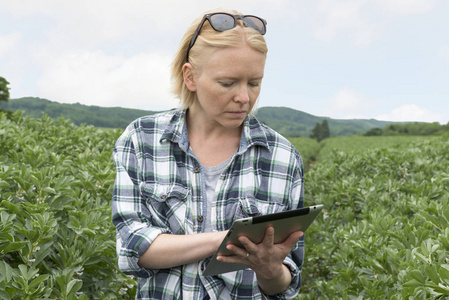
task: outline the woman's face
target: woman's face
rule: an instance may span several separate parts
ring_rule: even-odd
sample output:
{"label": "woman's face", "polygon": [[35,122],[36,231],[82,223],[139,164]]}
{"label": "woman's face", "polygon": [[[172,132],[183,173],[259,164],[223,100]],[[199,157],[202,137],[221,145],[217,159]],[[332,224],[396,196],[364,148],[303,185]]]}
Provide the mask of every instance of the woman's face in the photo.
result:
{"label": "woman's face", "polygon": [[248,45],[236,48],[225,48],[211,51],[209,58],[193,77],[194,84],[193,89],[196,93],[197,99],[190,108],[192,116],[196,119],[191,118],[190,120],[202,122],[204,125],[215,126],[219,126],[227,128],[238,128],[243,122],[245,118],[251,111],[260,93],[262,80],[264,75],[265,55],[252,49]]}

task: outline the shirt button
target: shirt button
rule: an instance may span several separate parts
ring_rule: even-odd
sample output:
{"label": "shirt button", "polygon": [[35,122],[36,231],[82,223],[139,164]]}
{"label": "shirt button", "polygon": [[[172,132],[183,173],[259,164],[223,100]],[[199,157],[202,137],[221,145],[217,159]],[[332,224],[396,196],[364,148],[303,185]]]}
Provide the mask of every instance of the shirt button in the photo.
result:
{"label": "shirt button", "polygon": [[198,222],[200,222],[200,223],[204,221],[203,215],[202,217],[201,215],[197,217]]}
{"label": "shirt button", "polygon": [[161,198],[163,200],[165,200],[167,196],[168,195],[162,195]]}
{"label": "shirt button", "polygon": [[195,167],[193,171],[196,173],[199,173],[200,172],[200,168],[199,167]]}

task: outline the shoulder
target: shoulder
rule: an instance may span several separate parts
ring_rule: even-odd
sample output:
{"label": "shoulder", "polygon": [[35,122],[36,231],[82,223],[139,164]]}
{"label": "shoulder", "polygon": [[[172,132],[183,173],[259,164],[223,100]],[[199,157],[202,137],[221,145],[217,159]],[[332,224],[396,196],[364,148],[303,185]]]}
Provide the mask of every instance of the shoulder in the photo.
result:
{"label": "shoulder", "polygon": [[168,111],[160,112],[152,115],[144,116],[136,119],[127,126],[126,131],[142,131],[151,130],[157,128],[163,128],[167,126],[175,119],[179,118],[182,112],[178,110],[172,110]]}
{"label": "shoulder", "polygon": [[169,128],[177,127],[172,124],[177,124],[183,115],[183,111],[179,110],[173,110],[169,111],[161,112],[152,115],[144,116],[138,118],[133,121],[127,126],[115,145],[119,145],[127,142],[128,141],[133,143],[137,146],[145,141],[150,141],[155,139],[159,139]]}
{"label": "shoulder", "polygon": [[300,158],[300,154],[299,152],[288,139],[257,119],[255,116],[251,116],[248,123],[249,131],[252,137],[253,141],[257,140],[261,142],[266,143],[267,148],[273,153],[280,151],[286,151]]}

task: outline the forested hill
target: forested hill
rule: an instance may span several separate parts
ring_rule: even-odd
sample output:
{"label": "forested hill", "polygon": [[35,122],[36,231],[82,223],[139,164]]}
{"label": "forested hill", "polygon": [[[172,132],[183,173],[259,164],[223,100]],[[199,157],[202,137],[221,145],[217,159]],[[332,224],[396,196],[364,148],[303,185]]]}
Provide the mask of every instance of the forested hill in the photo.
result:
{"label": "forested hill", "polygon": [[[145,115],[155,114],[155,111],[132,109],[116,107],[104,107],[83,105],[78,103],[74,104],[66,104],[55,102],[45,99],[30,97],[13,99],[8,102],[1,105],[0,108],[6,109],[14,111],[21,110],[27,115],[36,118],[40,118],[43,112],[53,118],[63,117],[70,120],[77,125],[84,124],[92,125],[97,127],[120,128],[125,128],[132,120]],[[284,107],[260,107],[257,113],[257,117],[263,122],[272,128],[285,136],[292,137],[308,137],[311,133],[315,125],[325,120],[328,122],[331,136],[342,136],[362,133],[374,128],[381,128],[393,122],[386,122],[374,120],[364,120],[360,119],[342,120],[328,118],[315,116],[296,110]]]}
{"label": "forested hill", "polygon": [[380,121],[372,119],[334,119],[316,116],[286,107],[263,107],[258,110],[257,118],[285,136],[292,137],[308,137],[317,123],[321,123],[323,120],[327,120],[330,130],[330,136],[344,136],[363,133],[373,128],[382,128],[393,122]]}
{"label": "forested hill", "polygon": [[69,104],[54,102],[46,99],[30,97],[24,97],[26,98],[13,99],[9,100],[8,103],[2,105],[0,108],[7,109],[12,111],[23,110],[24,114],[35,118],[40,118],[43,112],[55,119],[59,117],[63,117],[70,120],[77,125],[83,124],[92,125],[96,127],[117,128],[124,128],[132,121],[139,117],[146,115],[154,114],[156,111],[149,111],[116,107],[110,107],[90,106],[77,103],[73,104]]}

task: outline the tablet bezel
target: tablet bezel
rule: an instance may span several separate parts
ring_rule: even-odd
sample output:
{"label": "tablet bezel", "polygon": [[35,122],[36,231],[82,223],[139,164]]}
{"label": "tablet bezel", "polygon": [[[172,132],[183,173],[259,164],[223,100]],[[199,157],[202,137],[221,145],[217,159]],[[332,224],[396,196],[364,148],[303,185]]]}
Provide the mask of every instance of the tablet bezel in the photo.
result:
{"label": "tablet bezel", "polygon": [[246,236],[252,241],[257,244],[262,242],[267,227],[272,226],[275,230],[275,243],[281,243],[292,233],[296,231],[301,231],[305,232],[323,208],[323,205],[314,205],[308,207],[266,215],[239,219],[234,222],[227,235],[223,240],[219,247],[214,254],[203,273],[204,276],[211,276],[244,269],[249,268],[242,264],[226,263],[216,260],[217,255],[233,255],[226,247],[230,243],[238,246],[243,247],[237,238],[242,235]]}

